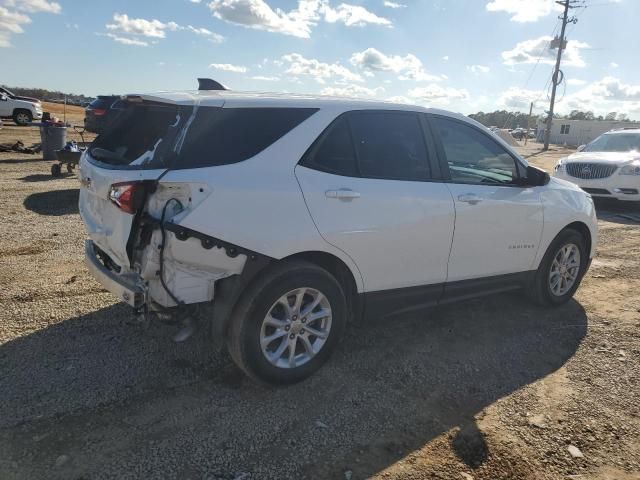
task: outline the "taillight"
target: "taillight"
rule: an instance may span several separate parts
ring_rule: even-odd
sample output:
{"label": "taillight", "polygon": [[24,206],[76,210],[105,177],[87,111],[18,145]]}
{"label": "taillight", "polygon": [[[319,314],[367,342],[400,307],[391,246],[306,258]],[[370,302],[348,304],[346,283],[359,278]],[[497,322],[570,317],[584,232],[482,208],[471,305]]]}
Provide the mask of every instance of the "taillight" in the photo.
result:
{"label": "taillight", "polygon": [[125,212],[131,214],[135,214],[142,205],[144,200],[144,184],[140,182],[125,182],[111,185],[109,193],[109,199],[118,207]]}
{"label": "taillight", "polygon": [[93,112],[95,116],[100,116],[104,115],[107,111],[106,109],[95,109],[96,108],[92,109],[92,113]]}

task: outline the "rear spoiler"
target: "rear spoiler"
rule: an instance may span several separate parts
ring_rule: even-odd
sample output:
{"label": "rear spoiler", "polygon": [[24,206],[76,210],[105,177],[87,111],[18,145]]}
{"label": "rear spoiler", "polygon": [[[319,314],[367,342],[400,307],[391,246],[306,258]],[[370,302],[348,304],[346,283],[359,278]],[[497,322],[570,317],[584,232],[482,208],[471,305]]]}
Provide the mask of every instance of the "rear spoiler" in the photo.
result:
{"label": "rear spoiler", "polygon": [[198,90],[226,90],[228,89],[218,82],[212,79],[208,78],[198,78]]}

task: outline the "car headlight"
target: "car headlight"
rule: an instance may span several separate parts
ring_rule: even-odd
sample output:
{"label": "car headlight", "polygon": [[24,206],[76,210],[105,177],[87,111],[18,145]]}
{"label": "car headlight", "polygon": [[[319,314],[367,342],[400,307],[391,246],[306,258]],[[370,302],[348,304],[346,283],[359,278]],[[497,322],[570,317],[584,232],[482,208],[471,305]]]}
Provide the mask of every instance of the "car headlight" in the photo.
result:
{"label": "car headlight", "polygon": [[619,173],[621,175],[635,175],[640,176],[640,160],[636,160],[631,163],[626,165],[622,167]]}

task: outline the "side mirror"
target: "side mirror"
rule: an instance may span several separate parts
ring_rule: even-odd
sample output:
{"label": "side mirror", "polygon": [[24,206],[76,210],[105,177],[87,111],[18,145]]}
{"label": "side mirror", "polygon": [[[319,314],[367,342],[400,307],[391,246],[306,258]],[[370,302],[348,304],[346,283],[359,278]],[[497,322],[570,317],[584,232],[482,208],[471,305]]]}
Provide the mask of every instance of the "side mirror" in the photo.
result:
{"label": "side mirror", "polygon": [[578,152],[579,152],[583,151],[586,146],[585,144],[578,146],[577,151]]}
{"label": "side mirror", "polygon": [[526,186],[543,186],[549,183],[551,178],[548,172],[529,165],[526,170],[526,177],[524,178],[522,183]]}
{"label": "side mirror", "polygon": [[6,94],[5,93],[1,93],[3,94],[0,94],[0,101],[8,101],[8,98]]}

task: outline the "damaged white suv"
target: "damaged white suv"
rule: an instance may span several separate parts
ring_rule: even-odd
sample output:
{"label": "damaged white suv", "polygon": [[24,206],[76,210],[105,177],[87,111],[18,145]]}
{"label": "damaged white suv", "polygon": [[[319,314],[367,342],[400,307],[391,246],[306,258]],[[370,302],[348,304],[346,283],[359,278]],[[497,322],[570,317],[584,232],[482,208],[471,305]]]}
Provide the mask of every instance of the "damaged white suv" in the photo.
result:
{"label": "damaged white suv", "polygon": [[541,304],[558,305],[572,298],[597,247],[596,214],[590,196],[571,183],[554,179],[529,165],[506,144],[466,117],[448,112],[396,104],[310,96],[246,93],[215,90],[126,96],[126,110],[109,131],[99,136],[82,158],[80,208],[90,239],[86,243],[87,265],[100,283],[138,311],[173,312],[188,319],[199,315],[201,325],[225,342],[234,360],[249,376],[268,383],[290,383],[303,379],[320,367],[334,350],[348,320],[408,311],[478,295],[523,288]]}

